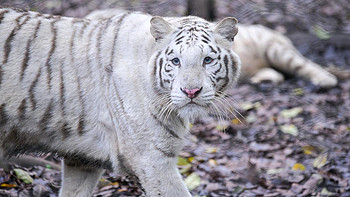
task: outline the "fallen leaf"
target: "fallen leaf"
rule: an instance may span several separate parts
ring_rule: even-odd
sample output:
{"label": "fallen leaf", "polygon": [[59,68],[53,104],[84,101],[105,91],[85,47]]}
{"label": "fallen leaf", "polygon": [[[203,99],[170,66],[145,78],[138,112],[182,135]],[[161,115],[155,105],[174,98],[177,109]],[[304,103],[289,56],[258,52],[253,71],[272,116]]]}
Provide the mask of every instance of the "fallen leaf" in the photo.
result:
{"label": "fallen leaf", "polygon": [[183,166],[187,165],[191,165],[190,164],[187,159],[182,157],[178,156],[178,160],[177,165]]}
{"label": "fallen leaf", "polygon": [[287,118],[293,118],[297,116],[297,115],[303,111],[304,110],[300,107],[294,107],[296,108],[286,109],[282,110],[280,113],[282,117]]}
{"label": "fallen leaf", "polygon": [[29,184],[33,183],[33,179],[32,178],[27,172],[21,169],[14,169],[14,171],[18,179],[22,180],[24,183]]}
{"label": "fallen leaf", "polygon": [[327,153],[321,153],[318,157],[314,159],[313,164],[314,167],[319,169],[325,165],[327,161],[328,155]]}
{"label": "fallen leaf", "polygon": [[284,168],[278,168],[274,169],[268,169],[266,173],[271,175],[276,174],[278,174],[284,171]]}
{"label": "fallen leaf", "polygon": [[321,191],[321,196],[334,196],[337,194],[329,191],[328,191],[326,187],[324,187]]}
{"label": "fallen leaf", "polygon": [[299,133],[297,127],[295,125],[291,124],[286,124],[281,126],[280,127],[281,131],[287,134],[293,135],[294,136],[298,136]]}
{"label": "fallen leaf", "polygon": [[312,29],[313,29],[313,33],[320,39],[329,39],[331,37],[329,32],[327,31],[322,27],[318,25],[314,25]]}
{"label": "fallen leaf", "polygon": [[192,162],[195,158],[194,157],[190,157],[186,160],[188,160],[188,162]]}
{"label": "fallen leaf", "polygon": [[18,186],[14,184],[10,184],[2,183],[1,185],[0,183],[0,187],[13,188]]}
{"label": "fallen leaf", "polygon": [[209,165],[213,167],[217,166],[217,161],[213,159],[209,159],[208,161]]}
{"label": "fallen leaf", "polygon": [[198,174],[197,176],[197,174],[193,172],[193,173],[190,174],[184,181],[189,190],[192,190],[200,185],[200,178]]}
{"label": "fallen leaf", "polygon": [[[241,124],[242,123],[239,119],[235,118],[230,122],[233,124]],[[227,128],[226,126],[225,130]]]}
{"label": "fallen leaf", "polygon": [[190,170],[192,166],[190,165],[185,165],[187,166],[182,166],[179,171],[181,174],[187,174]]}
{"label": "fallen leaf", "polygon": [[216,127],[217,130],[222,131],[226,129],[227,129],[228,125],[220,125],[219,123]]}
{"label": "fallen leaf", "polygon": [[261,103],[259,102],[252,103],[250,102],[243,102],[245,103],[241,103],[240,106],[243,110],[247,111],[255,108],[256,109],[260,108],[261,107]]}
{"label": "fallen leaf", "polygon": [[256,121],[257,119],[256,115],[252,114],[251,114],[246,117],[246,121],[249,123],[252,123]]}
{"label": "fallen leaf", "polygon": [[294,95],[299,96],[304,95],[304,90],[301,88],[295,88],[297,89],[293,89],[293,91],[292,91]]}
{"label": "fallen leaf", "polygon": [[208,147],[210,148],[206,148],[206,152],[209,153],[216,153],[218,149],[215,147]]}
{"label": "fallen leaf", "polygon": [[295,163],[292,168],[292,170],[297,171],[304,171],[306,169],[304,165],[300,163]]}
{"label": "fallen leaf", "polygon": [[309,155],[313,153],[315,150],[316,149],[312,146],[304,146],[302,147],[304,154],[305,154]]}

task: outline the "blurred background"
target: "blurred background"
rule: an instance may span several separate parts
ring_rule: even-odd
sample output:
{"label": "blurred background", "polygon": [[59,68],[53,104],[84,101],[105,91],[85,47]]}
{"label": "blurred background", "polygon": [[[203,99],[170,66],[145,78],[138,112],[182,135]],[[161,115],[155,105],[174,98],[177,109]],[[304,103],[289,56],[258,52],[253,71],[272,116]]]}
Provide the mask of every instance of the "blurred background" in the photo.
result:
{"label": "blurred background", "polygon": [[350,62],[349,52],[350,44],[349,38],[350,30],[350,4],[348,0],[239,0],[170,0],[166,1],[156,0],[63,0],[0,0],[0,5],[5,6],[14,7],[51,14],[76,17],[83,17],[93,10],[111,8],[120,8],[133,11],[143,11],[154,15],[167,16],[173,16],[196,15],[211,21],[216,21],[228,16],[233,16],[237,18],[240,23],[249,24],[261,24],[286,34],[291,38],[294,43],[301,52],[313,60],[321,64],[326,65],[332,63],[338,66],[344,66]]}
{"label": "blurred background", "polygon": [[[297,77],[291,77],[277,86],[270,84],[241,84],[232,90],[232,101],[236,109],[245,117],[231,117],[231,120],[222,122],[210,117],[199,121],[194,124],[183,151],[180,155],[178,165],[193,196],[350,196],[350,79],[349,75],[350,63],[350,0],[173,0],[169,1],[149,0],[32,0],[0,0],[0,6],[19,8],[51,14],[76,17],[83,17],[93,10],[109,8],[119,8],[133,11],[142,11],[161,16],[173,16],[196,15],[211,21],[216,21],[228,16],[236,17],[242,24],[261,24],[283,33],[291,39],[298,50],[305,56],[325,67],[339,67],[339,83],[336,87],[325,90]],[[60,171],[37,166],[28,168],[14,166],[9,172],[0,169],[0,196],[56,196],[60,182]],[[107,170],[93,196],[141,196],[142,192],[136,183],[127,177],[121,177]],[[30,183],[26,183],[13,172],[18,168],[23,169],[35,180]],[[49,155],[44,158],[58,163],[57,157]]]}

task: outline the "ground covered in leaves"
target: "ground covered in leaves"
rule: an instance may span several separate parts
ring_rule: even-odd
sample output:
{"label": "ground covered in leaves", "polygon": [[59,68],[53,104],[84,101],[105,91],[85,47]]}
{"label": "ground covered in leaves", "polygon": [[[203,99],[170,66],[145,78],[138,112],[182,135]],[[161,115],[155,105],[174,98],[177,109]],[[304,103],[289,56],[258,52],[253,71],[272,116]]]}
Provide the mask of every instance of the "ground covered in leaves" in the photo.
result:
{"label": "ground covered in leaves", "polygon": [[[186,140],[186,144],[178,160],[178,165],[187,185],[194,196],[341,196],[350,196],[350,75],[342,75],[339,85],[329,90],[321,89],[301,79],[293,77],[278,85],[264,83],[259,85],[241,84],[231,90],[232,99],[228,99],[237,111],[235,116],[231,115],[229,120],[219,120],[209,117],[196,122],[191,129],[191,133]],[[0,169],[0,196],[56,196],[60,187],[60,171],[47,167],[36,166],[26,168],[14,165],[8,170]],[[217,16],[235,15],[230,13],[241,12],[241,18],[254,23],[275,24],[274,28],[291,33],[296,33],[290,30],[293,26],[288,24],[303,23],[296,18],[306,13],[296,13],[288,17],[284,17],[290,7],[286,7],[287,11],[275,6],[272,10],[268,7],[271,3],[264,5],[257,3],[255,7],[254,1],[240,0],[228,5],[232,1],[222,0],[223,3],[218,6]],[[292,39],[300,51],[313,60],[324,65],[334,65],[345,70],[350,68],[350,48],[349,39],[331,42],[314,37],[301,38],[295,35]],[[33,8],[40,11],[50,11],[67,15],[83,16],[95,6],[100,4],[85,3],[83,6],[79,0],[63,1],[27,1],[16,0],[3,2],[16,7]],[[138,184],[128,177],[121,177],[108,170],[101,179],[93,196],[142,196],[142,192]],[[339,5],[334,5],[333,1],[319,1],[322,9],[311,5],[310,9],[321,15],[325,15],[338,23],[335,27],[326,30],[337,31],[341,29],[340,33],[348,33],[350,25],[344,25],[347,15],[341,11]],[[184,1],[166,1],[178,6],[175,11],[183,14],[185,8]],[[152,8],[169,7],[166,3],[161,6],[141,7],[152,13]],[[242,2],[251,3],[256,12],[249,11]],[[55,156],[49,155],[48,160],[59,163]],[[255,14],[264,7],[268,9],[261,11],[263,16]],[[101,2],[101,8],[111,7]],[[303,9],[309,9],[308,4],[303,3]],[[312,14],[304,20],[313,20]],[[298,26],[299,30],[309,26]],[[103,2],[118,2],[109,0]],[[258,1],[262,2],[276,2],[274,1]]]}
{"label": "ground covered in leaves", "polygon": [[[255,86],[248,84],[241,84],[232,91],[233,103],[244,118],[237,114],[237,118],[233,116],[231,120],[219,121],[209,117],[201,120],[194,124],[191,130],[191,134],[186,140],[186,146],[180,155],[178,165],[192,194],[199,196],[333,196],[350,196],[350,86],[350,79],[342,80],[338,86],[329,90],[323,90],[299,79],[292,78],[277,86],[266,83]],[[56,196],[60,183],[60,171],[38,166],[27,168],[14,166],[9,172],[0,169],[0,196]],[[99,186],[96,190],[94,196],[139,196],[143,194],[137,184],[126,177],[119,177],[108,170],[100,181]]]}

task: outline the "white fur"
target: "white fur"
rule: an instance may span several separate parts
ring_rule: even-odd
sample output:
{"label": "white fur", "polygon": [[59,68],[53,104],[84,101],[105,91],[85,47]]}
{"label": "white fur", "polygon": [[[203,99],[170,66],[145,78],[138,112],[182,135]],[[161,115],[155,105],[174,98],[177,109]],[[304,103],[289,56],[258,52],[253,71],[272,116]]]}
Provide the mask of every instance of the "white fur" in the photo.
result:
{"label": "white fur", "polygon": [[[36,151],[50,152],[54,151],[62,155],[65,159],[63,167],[63,179],[60,197],[75,196],[90,196],[102,172],[102,166],[99,162],[110,162],[114,170],[120,173],[128,173],[137,176],[145,190],[147,196],[184,197],[190,195],[176,166],[177,156],[183,145],[183,140],[189,131],[189,122],[209,112],[208,104],[216,97],[215,93],[220,86],[223,92],[238,80],[240,65],[239,57],[226,47],[232,45],[232,40],[227,40],[222,33],[212,33],[210,45],[222,48],[222,59],[217,61],[225,61],[228,68],[217,73],[217,77],[228,76],[226,80],[218,80],[217,84],[211,83],[209,79],[218,66],[213,65],[203,66],[203,58],[212,55],[207,44],[193,42],[185,45],[185,53],[178,52],[179,48],[174,39],[183,18],[161,18],[139,13],[117,16],[108,20],[84,20],[62,17],[40,16],[36,13],[29,13],[30,20],[21,27],[10,43],[11,48],[7,62],[4,49],[11,31],[21,24],[23,19],[17,24],[16,19],[24,13],[4,8],[0,11],[8,10],[0,26],[0,59],[3,76],[0,86],[0,113],[7,115],[0,118],[4,122],[0,126],[0,144],[6,156],[12,151],[25,152],[34,147]],[[173,75],[163,76],[172,81],[172,86],[159,87],[159,77],[155,75],[157,69],[154,63],[159,63],[161,56],[163,63],[169,64],[171,60],[163,51],[168,47],[174,50],[174,55],[181,59],[182,66],[174,69]],[[202,92],[193,100],[198,104],[190,104],[186,95],[180,91],[180,87],[192,88],[203,87]],[[213,29],[214,25],[196,17],[188,17],[188,26],[194,25],[192,21],[198,21]],[[21,77],[27,42],[29,46],[30,54],[25,72]],[[229,19],[224,26],[216,26],[220,31],[235,25],[234,19]],[[32,36],[39,21],[41,22],[36,37]],[[172,102],[172,108],[164,111],[167,106],[164,102]],[[64,130],[64,122],[70,127],[69,131]],[[25,119],[20,119],[21,112]],[[24,101],[25,107],[21,110]]]}

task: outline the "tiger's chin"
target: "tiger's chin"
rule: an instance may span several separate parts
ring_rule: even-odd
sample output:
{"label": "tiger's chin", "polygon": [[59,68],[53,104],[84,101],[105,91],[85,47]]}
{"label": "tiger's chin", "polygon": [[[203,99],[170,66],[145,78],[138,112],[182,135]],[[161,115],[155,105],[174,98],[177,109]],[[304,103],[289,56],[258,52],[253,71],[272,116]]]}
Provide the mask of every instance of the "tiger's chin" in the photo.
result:
{"label": "tiger's chin", "polygon": [[202,117],[208,116],[209,112],[207,108],[197,104],[193,103],[189,103],[177,110],[179,116],[183,119],[187,119],[188,121],[192,123],[196,120]]}

